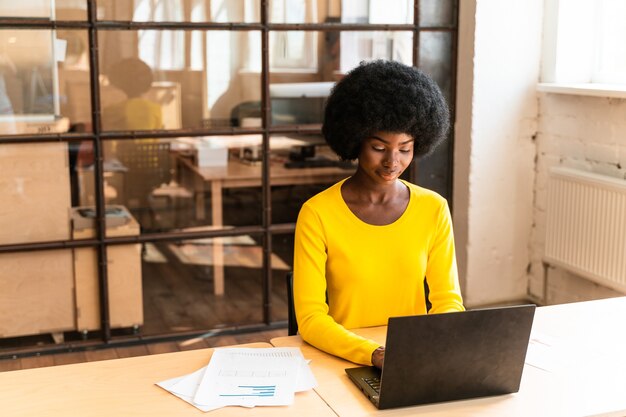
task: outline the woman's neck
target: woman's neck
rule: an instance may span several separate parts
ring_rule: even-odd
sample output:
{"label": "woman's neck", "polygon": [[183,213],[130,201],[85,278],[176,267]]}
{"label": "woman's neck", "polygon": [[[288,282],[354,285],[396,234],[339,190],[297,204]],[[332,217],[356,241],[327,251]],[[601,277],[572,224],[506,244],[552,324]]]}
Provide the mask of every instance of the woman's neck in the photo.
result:
{"label": "woman's neck", "polygon": [[358,171],[353,176],[347,179],[344,185],[344,189],[347,193],[347,197],[354,202],[377,204],[384,204],[397,198],[398,194],[405,192],[406,186],[400,180],[396,180],[388,184],[383,184],[374,182],[368,177]]}

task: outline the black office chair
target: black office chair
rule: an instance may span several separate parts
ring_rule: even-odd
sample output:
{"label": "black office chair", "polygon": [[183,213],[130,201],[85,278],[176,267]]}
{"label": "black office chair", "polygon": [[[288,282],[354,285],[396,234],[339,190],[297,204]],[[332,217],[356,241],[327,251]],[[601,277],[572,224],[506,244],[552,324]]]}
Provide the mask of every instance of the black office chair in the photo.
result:
{"label": "black office chair", "polygon": [[295,312],[293,296],[293,272],[287,272],[286,279],[287,296],[288,306],[288,335],[290,336],[297,335],[298,331],[298,326],[296,317]]}

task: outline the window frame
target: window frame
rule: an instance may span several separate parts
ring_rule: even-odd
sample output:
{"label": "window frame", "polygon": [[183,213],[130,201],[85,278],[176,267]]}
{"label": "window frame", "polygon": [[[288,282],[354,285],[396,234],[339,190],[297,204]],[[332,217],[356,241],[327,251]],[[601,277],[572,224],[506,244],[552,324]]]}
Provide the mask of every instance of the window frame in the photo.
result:
{"label": "window frame", "polygon": [[[101,346],[128,342],[128,337],[120,338],[111,334],[111,326],[109,321],[107,288],[107,247],[115,245],[133,243],[146,243],[241,235],[247,233],[262,235],[264,244],[263,293],[263,321],[259,326],[243,329],[232,328],[228,331],[264,330],[280,327],[284,324],[272,320],[270,292],[272,283],[270,258],[272,237],[294,233],[295,224],[273,224],[271,217],[271,189],[269,181],[269,141],[273,134],[285,134],[320,133],[320,126],[272,126],[270,119],[269,75],[277,69],[270,66],[269,37],[270,33],[294,30],[302,31],[306,34],[329,31],[411,31],[413,35],[413,65],[419,67],[419,34],[425,31],[444,31],[452,34],[451,66],[451,103],[454,103],[455,91],[456,63],[455,59],[458,33],[458,15],[456,11],[453,24],[437,27],[421,27],[418,22],[420,0],[414,0],[414,18],[412,23],[398,24],[345,23],[270,23],[267,2],[260,2],[260,21],[247,23],[202,22],[128,22],[113,20],[100,20],[95,0],[85,0],[87,7],[86,20],[66,21],[49,19],[0,18],[0,30],[37,29],[49,30],[62,29],[87,31],[88,35],[88,54],[90,65],[90,80],[93,132],[70,132],[58,134],[36,134],[0,136],[0,145],[15,143],[75,142],[80,141],[92,142],[95,158],[96,236],[91,239],[54,242],[35,242],[26,244],[0,245],[0,253],[92,247],[97,251],[101,314]],[[211,31],[261,31],[262,126],[253,128],[201,128],[190,130],[117,131],[113,132],[103,131],[100,126],[101,106],[99,100],[98,32],[128,29],[138,32],[142,30],[183,30],[189,33],[194,30]],[[123,140],[166,138],[185,136],[235,135],[260,133],[263,137],[263,167],[262,174],[263,216],[262,225],[197,232],[162,232],[129,237],[106,237],[105,204],[104,194],[103,143],[110,139]],[[174,337],[187,338],[196,335],[202,335],[213,329],[199,329],[192,331],[163,334],[151,337],[137,336],[135,342],[170,340]],[[73,342],[54,346],[36,348],[38,352],[80,349],[80,343]],[[29,354],[18,350],[7,352],[0,351],[0,358]],[[410,179],[416,177],[417,165],[410,172]],[[451,0],[457,12],[459,0]],[[196,0],[184,0],[185,4],[196,4]],[[84,344],[93,347],[95,342],[91,341]],[[315,51],[317,57],[317,41]]]}

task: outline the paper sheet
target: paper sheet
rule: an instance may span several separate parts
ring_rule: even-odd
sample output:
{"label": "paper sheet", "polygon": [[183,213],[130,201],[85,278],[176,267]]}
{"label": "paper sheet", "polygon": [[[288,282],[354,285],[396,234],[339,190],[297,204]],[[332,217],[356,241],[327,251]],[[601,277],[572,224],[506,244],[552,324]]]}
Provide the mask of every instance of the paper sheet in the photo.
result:
{"label": "paper sheet", "polygon": [[317,384],[307,362],[298,348],[222,348],[215,351],[208,365],[190,374],[156,383],[161,387],[187,402],[204,411],[208,411],[230,405],[249,407],[264,405],[288,405],[293,403],[294,393],[311,389]]}

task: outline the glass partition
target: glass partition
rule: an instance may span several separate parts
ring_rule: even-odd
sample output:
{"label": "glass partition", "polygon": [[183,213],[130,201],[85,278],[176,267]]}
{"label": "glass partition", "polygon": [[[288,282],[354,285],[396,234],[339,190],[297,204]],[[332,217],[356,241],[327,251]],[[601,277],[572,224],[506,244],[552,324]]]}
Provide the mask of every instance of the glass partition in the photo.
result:
{"label": "glass partition", "polygon": [[[25,0],[0,7],[0,139],[0,195],[6,206],[0,219],[0,313],[0,353],[27,348],[73,349],[75,342],[101,340],[103,347],[112,340],[160,339],[205,334],[224,329],[230,332],[261,329],[286,319],[285,273],[293,268],[293,230],[301,205],[309,198],[353,174],[356,164],[337,159],[320,135],[325,101],[336,82],[362,61],[387,58],[411,65],[414,61],[437,81],[452,106],[454,101],[457,0],[393,0],[342,0],[94,0],[96,19],[87,22],[87,0]],[[433,154],[419,160],[404,177],[450,197],[452,135]],[[100,282],[107,277],[110,325],[102,329]],[[404,25],[375,31],[369,25]],[[103,196],[102,213],[95,209],[99,194]],[[104,225],[103,236],[96,232],[98,223]],[[414,11],[418,10],[419,25],[414,25]],[[90,103],[98,92],[97,109]],[[420,41],[416,52],[413,43],[416,35]],[[269,124],[262,122],[265,108]]]}

